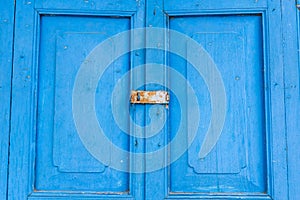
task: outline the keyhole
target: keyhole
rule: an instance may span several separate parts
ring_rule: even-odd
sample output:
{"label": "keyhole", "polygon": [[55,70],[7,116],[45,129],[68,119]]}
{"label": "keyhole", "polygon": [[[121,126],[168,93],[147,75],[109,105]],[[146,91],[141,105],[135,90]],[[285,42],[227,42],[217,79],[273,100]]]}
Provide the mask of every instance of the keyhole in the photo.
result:
{"label": "keyhole", "polygon": [[141,93],[137,92],[137,101],[140,101],[140,94]]}

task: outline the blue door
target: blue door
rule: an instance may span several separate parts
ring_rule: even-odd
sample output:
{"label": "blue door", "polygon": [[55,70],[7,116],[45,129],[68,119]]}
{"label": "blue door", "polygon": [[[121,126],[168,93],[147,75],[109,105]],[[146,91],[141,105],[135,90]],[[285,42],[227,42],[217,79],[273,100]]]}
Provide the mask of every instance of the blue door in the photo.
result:
{"label": "blue door", "polygon": [[61,1],[28,0],[16,2],[14,69],[13,71],[8,199],[135,199],[139,200],[182,199],[288,199],[287,165],[285,137],[284,112],[283,70],[281,31],[277,24],[281,19],[280,2],[264,0],[226,1],[171,0],[157,1],[148,0]]}

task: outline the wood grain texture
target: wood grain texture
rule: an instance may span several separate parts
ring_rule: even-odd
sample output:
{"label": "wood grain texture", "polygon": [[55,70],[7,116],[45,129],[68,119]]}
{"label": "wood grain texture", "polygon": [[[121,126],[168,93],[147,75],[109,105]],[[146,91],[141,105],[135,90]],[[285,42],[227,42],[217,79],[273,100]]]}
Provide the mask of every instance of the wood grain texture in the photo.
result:
{"label": "wood grain texture", "polygon": [[[145,199],[154,200],[159,199],[163,199],[166,194],[166,190],[165,183],[167,175],[167,171],[165,167],[156,171],[145,174]],[[164,1],[153,1],[149,0],[151,1],[147,1],[147,6],[145,10],[145,27],[157,27],[164,28],[165,24],[166,16],[164,12]],[[154,152],[167,145],[167,137],[168,133],[167,126],[164,126],[155,136],[145,139],[145,152]],[[163,51],[159,51],[148,49],[146,51],[145,63],[152,63],[165,64],[165,54]],[[156,44],[163,47],[166,43],[165,35],[161,34],[162,35],[146,35],[146,45],[153,41],[152,37],[155,37]],[[156,111],[157,113],[156,117],[160,118],[162,122],[168,117],[167,114],[168,110],[165,109],[165,105],[156,105]],[[166,75],[166,71],[163,67],[156,70],[156,78],[163,83],[167,83],[168,80],[165,79]],[[145,86],[145,89],[150,91],[155,90],[167,90],[163,86],[156,84],[150,84]],[[146,104],[145,109],[145,124],[149,123],[153,123],[149,116],[151,106]],[[160,155],[156,162],[160,164],[158,165],[164,166],[167,158],[165,155]],[[145,156],[145,168],[147,171],[147,166],[151,166],[152,163],[148,161],[147,156]],[[145,72],[145,81],[149,79],[150,75]],[[147,129],[144,134],[147,136]]]}
{"label": "wood grain texture", "polygon": [[[263,69],[264,90],[265,114],[266,141],[263,148],[266,153],[267,173],[261,177],[267,181],[267,186],[266,195],[261,197],[248,195],[242,198],[251,199],[288,199],[287,193],[288,189],[287,176],[287,160],[286,147],[285,118],[283,80],[284,82],[282,47],[281,39],[282,27],[277,23],[281,21],[280,1],[272,1],[266,2],[261,1],[258,3],[262,6],[253,7],[245,1],[236,4],[236,9],[231,3],[225,4],[217,4],[200,9],[201,5],[196,6],[196,1],[191,1],[187,4],[180,4],[166,3],[167,13],[171,16],[171,20],[179,16],[193,17],[207,15],[212,16],[220,14],[224,14],[224,18],[228,14],[235,14],[239,15],[261,13],[262,17],[262,26],[263,46],[261,47],[263,52]],[[201,199],[212,199],[217,198],[231,199],[240,198],[232,194],[226,197],[218,197],[213,195],[204,195],[194,193],[190,198]],[[171,193],[170,198],[185,199],[180,191],[176,197],[176,193]],[[206,29],[202,26],[196,26],[192,22],[189,27],[199,27],[199,29]],[[178,173],[175,173],[175,177],[183,171],[179,169]],[[251,41],[252,39],[247,34],[247,40]],[[222,27],[222,21],[220,21],[219,27]],[[191,185],[196,185],[192,180]],[[188,187],[182,187],[182,189],[188,189]],[[180,183],[180,181],[175,182],[173,183]],[[210,181],[208,179],[206,183]]]}
{"label": "wood grain texture", "polygon": [[299,22],[300,17],[299,10],[295,8],[295,1],[286,1],[282,0],[282,15],[283,37],[283,44],[284,50],[283,54],[284,58],[283,60],[284,64],[285,83],[284,88],[285,92],[286,126],[287,143],[288,159],[288,174],[289,196],[289,200],[296,200],[300,199],[299,187],[300,181],[300,169],[299,171],[300,155],[299,157],[300,149],[299,145],[300,137],[300,128],[299,124],[300,120],[300,88],[299,90],[300,76],[299,49],[300,45],[300,20]]}
{"label": "wood grain texture", "polygon": [[269,187],[268,192],[273,199],[288,199],[287,155],[287,151],[285,119],[284,94],[284,76],[283,57],[282,32],[284,28],[280,24],[282,14],[280,9],[281,5],[279,1],[269,1],[267,15],[264,22],[267,27],[265,34],[266,44],[265,43],[267,64],[269,67],[265,77],[268,82],[267,90],[270,94],[266,99],[270,106],[268,112],[267,120],[268,124],[267,128],[269,129],[270,133],[267,138],[268,148],[269,169],[268,172]]}
{"label": "wood grain texture", "polygon": [[[170,20],[170,28],[183,32],[198,42],[209,54],[215,63],[222,76],[226,92],[227,104],[226,120],[220,137],[215,147],[205,158],[200,159],[197,155],[207,131],[212,113],[210,96],[213,91],[209,91],[206,87],[205,79],[191,65],[187,64],[174,56],[170,56],[170,65],[185,75],[192,86],[199,100],[199,105],[201,112],[200,128],[194,142],[188,150],[186,155],[173,164],[171,168],[171,192],[194,192],[198,193],[205,192],[227,193],[234,192],[266,192],[266,165],[267,167],[265,138],[267,133],[265,129],[265,115],[263,70],[262,17],[258,15],[250,15],[204,16],[175,17]],[[176,132],[175,125],[178,109],[171,101],[170,106],[171,132],[172,138]],[[187,59],[191,57],[193,49],[187,44]],[[171,78],[171,84],[176,81]]]}
{"label": "wood grain texture", "polygon": [[36,47],[37,36],[35,26],[36,19],[33,10],[33,6],[34,2],[28,1],[20,1],[16,3],[16,14],[14,48],[14,62],[12,88],[12,110],[11,119],[10,156],[8,191],[8,199],[26,199],[28,195],[33,189],[33,178],[34,158],[31,153],[35,148],[35,142],[33,133],[35,129],[35,118],[36,106],[35,101],[36,93],[34,80],[36,75],[35,67],[36,61],[35,52],[32,47]]}
{"label": "wood grain texture", "polygon": [[11,82],[13,47],[13,38],[14,16],[14,5],[13,1],[5,0],[0,2],[1,11],[0,14],[0,128],[1,132],[0,137],[0,193],[0,199],[6,199],[7,186],[8,160],[8,153],[10,122],[10,112]]}
{"label": "wood grain texture", "polygon": [[[72,101],[63,99],[69,97],[70,90],[69,86],[77,72],[68,74],[68,70],[75,69],[80,65],[84,58],[94,46],[111,35],[134,27],[135,23],[141,27],[141,13],[136,11],[143,6],[141,2],[132,1],[124,3],[108,1],[104,4],[100,4],[101,9],[90,5],[90,9],[83,9],[82,4],[87,2],[80,1],[60,4],[56,1],[52,1],[48,7],[41,1],[21,1],[17,3],[15,53],[12,102],[12,127],[10,167],[9,188],[9,199],[26,199],[27,197],[37,199],[83,198],[104,199],[134,199],[131,194],[138,195],[142,190],[135,192],[132,188],[129,176],[126,172],[117,172],[104,166],[99,165],[98,161],[93,160],[88,153],[80,150],[79,138],[75,138],[69,122],[71,113],[61,113],[71,111],[69,105]],[[109,96],[118,74],[120,75],[131,66],[128,54],[126,57],[118,60],[110,70],[107,81],[114,79],[110,87],[105,87],[105,83],[99,90],[106,89]],[[112,129],[111,136],[119,145],[129,149],[127,135],[120,137]],[[109,119],[100,113],[98,118]],[[109,102],[101,100],[102,95],[97,96],[104,104]],[[70,61],[65,65],[63,57]],[[56,139],[53,135],[53,127],[55,127]],[[99,109],[110,109],[102,105]],[[74,145],[76,149],[69,149],[70,145]],[[106,123],[108,129],[112,123]],[[136,179],[140,180],[140,177],[132,175]],[[75,6],[69,10],[71,3]],[[68,141],[69,135],[73,140]],[[73,154],[68,157],[66,153]],[[64,5],[65,9],[59,6]],[[63,105],[66,101],[68,105]],[[83,158],[78,160],[78,156]]]}
{"label": "wood grain texture", "polygon": [[[218,0],[214,1],[184,0],[105,0],[101,1],[83,0],[56,1],[52,0],[16,0],[15,36],[13,32],[14,18],[14,8],[13,1],[4,0],[0,3],[0,7],[4,8],[0,15],[1,45],[0,56],[0,131],[0,159],[1,163],[0,180],[0,199],[35,199],[127,199],[134,200],[188,199],[233,200],[241,199],[256,200],[300,200],[299,190],[300,178],[299,162],[300,120],[299,64],[300,32],[300,15],[293,0]],[[181,119],[187,128],[190,124],[184,113],[180,113],[179,104],[170,90],[171,101],[167,113],[156,112],[156,116],[168,120],[166,126],[156,135],[147,139],[134,137],[133,127],[128,127],[132,137],[121,132],[115,124],[111,113],[110,100],[111,92],[119,78],[132,68],[147,63],[168,64],[187,78],[195,88],[201,112],[200,130],[194,143],[181,158],[170,166],[151,173],[133,174],[116,171],[94,159],[81,144],[72,121],[71,100],[72,85],[80,64],[95,46],[110,36],[118,32],[139,27],[158,27],[175,29],[188,35],[201,44],[215,61],[222,75],[227,94],[228,111],[224,129],[218,144],[204,160],[197,155],[211,117],[210,96],[205,82],[189,64],[177,56],[153,49],[138,50],[131,54],[121,56],[104,74],[104,78],[100,81],[95,101],[104,103],[96,106],[97,116],[111,140],[123,149],[139,153],[157,151],[173,139]],[[138,124],[144,126],[151,122],[149,115],[150,105],[135,105],[130,107],[131,117]],[[125,89],[154,90],[168,90],[160,85],[151,84],[135,89],[136,84],[141,80],[145,82],[151,76],[141,69],[141,74],[134,74]],[[171,45],[167,33],[162,35],[138,35],[139,41],[146,44],[155,37],[159,47]],[[152,165],[145,156],[142,161],[132,157],[125,161],[130,169],[138,168],[147,171],[147,167]],[[177,82],[162,68],[156,71],[158,79],[167,84]],[[156,160],[163,167],[172,154],[172,149]],[[184,47],[187,54],[193,53],[188,44]],[[181,95],[186,96],[186,88],[182,86]],[[9,165],[8,190],[7,194],[7,174]],[[108,152],[107,159],[114,155]],[[109,56],[115,52],[108,52]],[[9,140],[10,122],[11,131]]]}
{"label": "wood grain texture", "polygon": [[[37,142],[36,147],[35,189],[39,191],[44,190],[52,190],[57,191],[61,190],[72,191],[89,191],[113,193],[128,193],[129,189],[129,177],[127,173],[115,171],[104,165],[96,159],[86,150],[79,137],[73,120],[72,105],[72,93],[76,76],[80,68],[82,62],[98,62],[93,59],[85,60],[87,55],[101,42],[120,31],[124,31],[130,29],[130,17],[110,18],[112,17],[62,16],[42,16],[40,29],[41,31],[39,64],[38,91],[38,121],[36,138]],[[100,124],[106,135],[113,143],[121,147],[125,150],[129,148],[127,135],[120,131],[114,123],[110,105],[108,100],[116,82],[122,75],[128,71],[130,61],[128,55],[114,62],[102,76],[95,94],[95,101],[97,102],[95,110]],[[112,155],[109,151],[105,152],[107,160],[111,160]],[[123,157],[123,162],[129,164],[127,158]],[[108,56],[112,56],[116,52],[108,52]],[[124,85],[124,90],[128,90],[128,85]]]}
{"label": "wood grain texture", "polygon": [[242,9],[249,10],[257,8],[266,8],[267,6],[267,1],[263,0],[247,0],[241,1],[237,0],[227,1],[220,0],[210,1],[201,1],[193,0],[189,1],[181,0],[175,0],[171,1],[167,0],[169,1],[164,1],[164,7],[167,12],[171,11],[182,12],[198,11],[211,10],[233,10]]}

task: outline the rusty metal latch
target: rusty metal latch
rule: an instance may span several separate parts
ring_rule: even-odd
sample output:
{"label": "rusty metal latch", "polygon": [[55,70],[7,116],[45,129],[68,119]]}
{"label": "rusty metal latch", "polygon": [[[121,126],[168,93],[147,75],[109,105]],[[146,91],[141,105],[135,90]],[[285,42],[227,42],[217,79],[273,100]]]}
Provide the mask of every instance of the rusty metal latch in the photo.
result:
{"label": "rusty metal latch", "polygon": [[169,97],[170,99],[168,92],[164,91],[148,91],[135,90],[131,91],[130,103],[135,104],[169,104]]}

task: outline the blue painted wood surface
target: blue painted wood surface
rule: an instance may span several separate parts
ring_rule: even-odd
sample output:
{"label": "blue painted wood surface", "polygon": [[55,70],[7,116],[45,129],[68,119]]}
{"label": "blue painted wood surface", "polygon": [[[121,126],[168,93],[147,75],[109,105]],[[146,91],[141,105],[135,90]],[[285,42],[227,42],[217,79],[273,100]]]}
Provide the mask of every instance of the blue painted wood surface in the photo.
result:
{"label": "blue painted wood surface", "polygon": [[[124,31],[130,29],[130,18],[85,17],[47,16],[43,16],[41,20],[41,32],[38,81],[39,85],[38,90],[38,112],[37,121],[38,121],[36,138],[37,144],[36,148],[35,189],[40,190],[96,191],[101,192],[112,192],[127,193],[129,190],[129,177],[127,173],[115,171],[102,164],[90,155],[83,145],[77,133],[73,119],[72,106],[72,93],[75,79],[81,63],[93,48],[98,44],[112,35],[116,34],[120,31]],[[100,124],[107,136],[113,143],[123,148],[128,150],[129,146],[129,138],[115,125],[109,101],[111,93],[117,80],[127,72],[129,68],[128,56],[127,56],[113,63],[105,73],[100,81],[96,94],[96,112]],[[114,155],[107,152],[108,159]],[[128,158],[122,158],[124,162],[127,162]],[[109,52],[111,56],[115,52]],[[92,59],[87,62],[95,62]],[[129,86],[124,85],[125,89]]]}
{"label": "blue painted wood surface", "polygon": [[[221,0],[200,2],[196,0],[186,1],[182,0],[148,1],[137,0],[73,1],[27,1],[17,1],[16,12],[11,124],[9,177],[8,184],[8,199],[146,199],[273,199],[277,200],[298,199],[299,177],[299,121],[299,56],[298,51],[299,45],[294,38],[299,31],[299,14],[291,1],[260,0],[230,1]],[[201,44],[215,62],[223,78],[228,100],[227,116],[221,138],[210,154],[203,159],[199,159],[198,155],[212,112],[209,92],[202,77],[183,59],[168,53],[151,49],[143,50],[120,57],[105,73],[98,87],[95,101],[105,103],[119,78],[132,68],[145,63],[167,64],[187,78],[196,91],[201,112],[200,128],[193,144],[181,158],[170,166],[151,173],[139,174],[131,174],[117,171],[98,161],[89,154],[80,141],[76,132],[72,118],[71,92],[76,73],[87,55],[97,44],[116,33],[138,27],[158,27],[174,29],[186,34]],[[126,150],[141,153],[159,150],[173,138],[180,120],[179,102],[172,95],[169,109],[159,105],[166,113],[157,108],[157,117],[167,120],[167,124],[156,136],[145,139],[129,137],[117,127],[111,114],[110,104],[96,106],[98,120],[114,143]],[[10,96],[11,51],[5,51],[6,55],[1,55],[0,89],[1,93],[1,117],[4,117],[0,125],[5,134],[1,134],[1,163],[7,163],[8,147]],[[1,45],[10,50],[12,46],[13,4],[10,8],[5,10],[3,19],[9,18],[6,24],[1,22]],[[130,107],[131,116],[139,125],[146,125],[151,122],[149,115],[150,106],[138,105]],[[144,160],[124,159],[129,168],[137,168],[147,170],[151,164],[145,156]],[[1,165],[0,198],[5,200],[7,168],[8,164]],[[135,85],[138,80],[146,81],[149,77],[144,70],[140,76],[133,76],[130,84],[124,86],[124,90],[136,89]],[[156,78],[171,85],[178,80],[168,76],[166,69],[159,69]],[[166,49],[176,43],[163,34],[154,36]],[[156,161],[163,166],[172,155],[171,150]],[[159,85],[148,85],[139,89],[156,90],[167,89]],[[145,43],[152,40],[150,34],[141,36]],[[186,43],[187,58],[193,52]],[[2,33],[4,29],[8,30],[4,41]],[[190,124],[184,117],[186,128]],[[107,158],[114,156],[107,152]],[[188,95],[182,91],[183,97]]]}
{"label": "blue painted wood surface", "polygon": [[293,1],[282,1],[282,22],[283,28],[284,62],[285,86],[284,84],[285,94],[285,101],[286,117],[285,121],[286,125],[287,147],[288,155],[288,171],[289,187],[289,191],[288,195],[289,199],[294,200],[300,199],[299,187],[300,173],[299,167],[300,159],[300,148],[299,144],[300,138],[300,125],[299,127],[300,117],[299,113],[300,111],[300,91],[299,87],[300,81],[300,68],[299,55],[300,42],[299,38],[300,34],[300,15],[299,10],[295,9]]}
{"label": "blue painted wood surface", "polygon": [[8,149],[9,143],[10,117],[11,77],[12,70],[13,42],[13,36],[14,14],[14,5],[13,1],[5,0],[0,2],[1,11],[0,14],[0,131],[1,129],[0,138],[0,199],[6,199],[7,187],[8,163],[8,156],[9,154]]}
{"label": "blue painted wood surface", "polygon": [[[15,42],[23,45],[16,45],[13,88],[13,101],[12,132],[10,149],[12,153],[10,159],[9,199],[19,199],[75,198],[112,199],[131,199],[136,198],[141,199],[143,194],[142,176],[117,171],[105,166],[90,155],[83,146],[76,133],[72,116],[72,86],[78,69],[85,58],[94,47],[107,38],[122,31],[137,27],[143,27],[143,3],[134,1],[115,2],[109,1],[99,7],[93,3],[83,2],[74,2],[72,10],[64,9],[60,5],[71,7],[70,3],[61,4],[55,1],[50,4],[29,1],[17,4],[16,38]],[[110,105],[111,92],[116,82],[131,66],[129,54],[116,61],[106,73],[97,90],[97,101],[102,102],[97,108],[99,121],[110,135],[106,135],[115,143],[127,151],[130,147],[131,139],[117,128],[113,121]],[[129,168],[128,157],[122,160],[127,163]],[[124,86],[128,91],[130,86]],[[21,105],[17,99],[22,100]],[[83,9],[86,5],[90,8]],[[132,183],[131,179],[137,181]],[[22,34],[23,30],[27,34]],[[140,62],[137,58],[136,62]]]}
{"label": "blue painted wood surface", "polygon": [[[222,76],[227,96],[227,108],[226,119],[221,136],[213,150],[206,158],[200,159],[197,155],[207,131],[212,114],[210,96],[213,91],[209,91],[201,75],[190,65],[174,56],[170,57],[170,65],[185,75],[196,93],[199,100],[199,107],[201,111],[200,127],[194,142],[183,157],[172,165],[170,169],[172,182],[170,188],[171,192],[229,192],[266,192],[267,185],[266,170],[266,155],[265,138],[266,132],[265,128],[264,83],[263,79],[262,30],[261,24],[263,19],[259,16],[236,16],[207,16],[175,17],[170,20],[170,28],[184,33],[196,40],[211,56]],[[179,110],[170,101],[170,110],[171,137],[176,133],[176,121]],[[187,58],[191,56],[193,50],[187,45]],[[171,84],[176,81],[171,78]],[[176,43],[171,40],[171,45]]]}
{"label": "blue painted wood surface", "polygon": [[[145,199],[153,200],[158,199],[164,199],[166,192],[165,181],[166,183],[168,175],[166,167],[161,169],[153,172],[146,173],[145,178]],[[146,18],[145,27],[158,27],[163,28],[165,27],[166,17],[163,11],[163,1],[147,1],[146,13],[145,18]],[[169,127],[165,126],[154,136],[146,139],[145,144],[145,152],[152,152],[160,150],[163,147],[168,144],[168,128]],[[155,105],[155,108],[151,108],[151,105],[147,105],[145,111],[145,117],[146,123],[153,123],[149,116],[150,109],[154,109],[155,114],[156,112],[156,117],[163,121],[167,118],[168,109],[165,108],[165,105]],[[146,52],[146,64],[149,63],[166,64],[165,52],[149,49]],[[146,35],[146,43],[151,43],[154,39],[151,37],[155,37],[156,45],[164,46],[166,41],[165,35],[161,34],[162,35]],[[163,68],[159,68],[154,72],[156,75],[156,79],[166,84],[167,80],[165,79],[166,75],[166,70]],[[166,90],[166,88],[160,85],[156,84],[146,85],[146,90]],[[159,165],[163,166],[167,159],[166,154],[159,156],[156,161]],[[145,161],[145,170],[146,169],[153,164],[146,156]],[[145,73],[145,81],[150,78],[150,74]],[[145,135],[147,136],[147,131],[145,131]]]}
{"label": "blue painted wood surface", "polygon": [[[261,14],[261,21],[257,21],[255,26],[246,26],[249,28],[254,27],[252,34],[249,34],[243,39],[243,36],[226,43],[226,40],[218,44],[223,46],[218,48],[209,47],[209,40],[212,46],[216,37],[202,36],[202,41],[207,49],[212,52],[212,57],[222,57],[224,45],[229,45],[240,40],[245,41],[246,46],[251,45],[252,40],[259,43],[259,37],[263,41],[261,45],[256,44],[257,53],[261,50],[262,52],[251,59],[250,65],[256,63],[257,67],[251,67],[256,77],[261,76],[251,88],[251,73],[245,73],[246,77],[249,76],[245,83],[246,87],[242,91],[246,93],[252,91],[252,95],[243,98],[246,104],[253,97],[257,103],[253,103],[259,108],[245,107],[255,112],[251,112],[245,117],[241,116],[239,119],[243,118],[241,125],[250,119],[250,123],[247,123],[247,127],[253,123],[252,140],[248,134],[246,140],[242,139],[240,144],[249,146],[254,145],[254,150],[246,154],[246,163],[253,163],[257,168],[251,168],[248,164],[241,167],[247,171],[247,165],[252,171],[251,175],[257,177],[253,179],[260,186],[254,185],[249,187],[247,192],[246,181],[237,187],[240,192],[237,191],[236,195],[220,196],[211,194],[211,190],[220,191],[226,190],[226,185],[231,183],[238,184],[237,181],[226,181],[226,177],[230,177],[230,174],[226,173],[217,178],[215,183],[212,183],[212,188],[207,187],[215,178],[210,178],[207,172],[211,171],[212,176],[218,177],[218,173],[214,173],[214,166],[219,165],[213,163],[207,166],[199,165],[198,169],[193,166],[193,173],[200,172],[201,166],[204,173],[200,173],[204,178],[200,179],[182,175],[185,165],[192,164],[187,160],[192,154],[188,154],[189,157],[182,158],[182,165],[174,163],[173,167],[178,169],[171,178],[171,191],[173,186],[178,192],[171,192],[169,196],[170,199],[182,199],[189,197],[183,194],[187,191],[194,198],[215,199],[213,198],[228,199],[244,198],[249,199],[288,199],[287,191],[288,187],[287,171],[286,136],[284,120],[284,92],[282,88],[283,84],[283,72],[282,43],[281,26],[277,26],[280,21],[280,2],[270,2],[259,1],[259,6],[252,7],[255,3],[250,1],[223,3],[216,4],[213,2],[205,7],[204,4],[199,4],[195,1],[191,1],[186,4],[177,0],[178,4],[168,3],[166,5],[167,13],[171,16],[169,24],[172,26],[172,20],[176,21],[176,18],[184,16],[189,19],[195,18],[195,20],[185,24],[179,20],[177,27],[183,26],[181,31],[189,32],[189,30],[198,29],[200,34],[215,26],[217,31],[207,31],[207,35],[218,33],[223,28],[226,36],[226,23],[229,28],[238,28],[238,26],[230,25],[225,20],[226,16],[230,15],[237,20],[251,14],[256,18]],[[197,25],[196,18],[206,17],[211,18],[215,17],[220,14],[228,14],[220,16],[220,20],[213,23],[208,23],[209,20],[203,21],[208,24]],[[216,163],[224,163],[225,161],[221,159],[220,153],[223,153],[234,156],[230,151],[234,151],[235,145],[240,145],[236,144],[231,146],[232,150],[220,151],[215,162]],[[221,164],[215,168],[220,171],[225,170],[234,172],[235,162],[230,162],[231,167]],[[242,151],[239,149],[240,166],[243,166]],[[234,192],[235,186],[227,187],[228,191]],[[204,109],[204,117],[209,114],[209,109]],[[209,194],[197,193],[198,190],[204,192],[205,188]],[[236,130],[242,127],[237,126],[236,128],[230,128],[231,131]],[[221,70],[226,61],[225,56],[224,64],[221,59]],[[252,153],[256,154],[251,159],[247,159]],[[226,53],[234,53],[229,49],[225,49]],[[248,50],[246,56],[251,55],[252,50]],[[246,172],[245,176],[248,180],[252,180]],[[179,62],[177,59],[172,66],[176,66]],[[230,87],[232,91],[239,88],[237,87]],[[242,129],[244,133],[252,129]],[[249,61],[238,66],[248,65]],[[256,192],[260,190],[261,195],[257,196]],[[230,62],[238,63],[236,58]],[[241,101],[237,101],[236,106],[242,103]],[[243,48],[239,53],[246,50],[248,48]],[[201,181],[206,187],[201,187]],[[235,34],[241,32],[236,29]],[[251,120],[253,113],[255,120]],[[247,27],[242,31],[247,32]],[[250,48],[255,50],[255,45]],[[229,79],[225,84],[230,84]],[[231,136],[227,142],[233,139]],[[238,95],[232,99],[239,98]],[[242,82],[241,77],[237,78]],[[225,73],[224,76],[231,75]],[[249,147],[243,149],[247,151]],[[178,179],[181,175],[183,179]],[[235,114],[239,115],[237,110]],[[238,57],[240,60],[243,56]],[[261,86],[255,85],[260,83]],[[202,9],[197,9],[202,6]]]}

